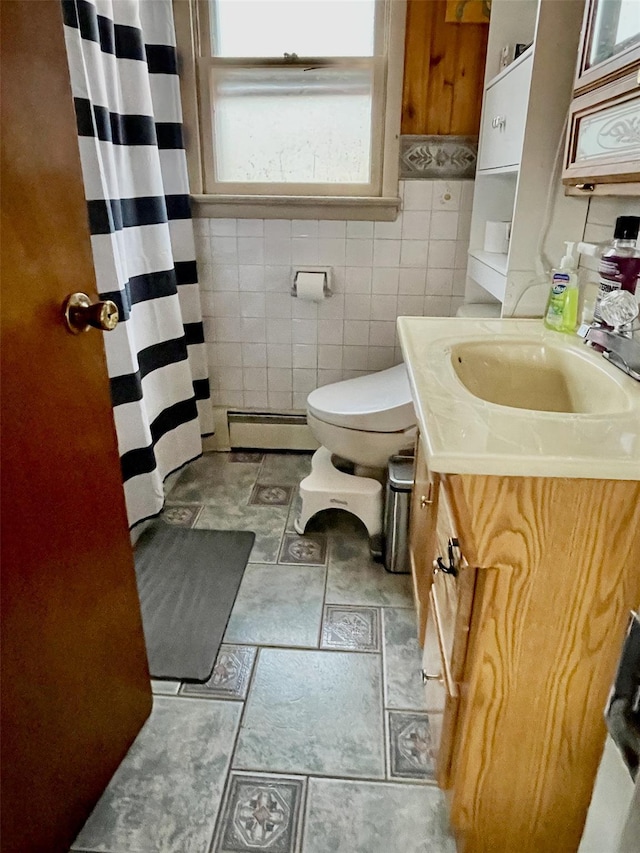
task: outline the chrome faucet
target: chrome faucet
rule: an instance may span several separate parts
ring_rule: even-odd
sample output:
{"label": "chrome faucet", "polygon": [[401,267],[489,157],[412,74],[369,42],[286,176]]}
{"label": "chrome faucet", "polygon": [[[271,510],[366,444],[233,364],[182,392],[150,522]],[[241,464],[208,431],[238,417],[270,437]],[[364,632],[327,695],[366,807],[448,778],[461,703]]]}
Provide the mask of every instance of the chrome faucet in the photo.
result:
{"label": "chrome faucet", "polygon": [[605,296],[600,304],[600,311],[604,321],[610,328],[597,324],[589,326],[583,335],[585,343],[589,343],[600,350],[605,358],[635,380],[640,382],[640,339],[637,334],[640,330],[640,325],[637,320],[639,311],[639,307],[634,295],[626,291],[616,290]]}

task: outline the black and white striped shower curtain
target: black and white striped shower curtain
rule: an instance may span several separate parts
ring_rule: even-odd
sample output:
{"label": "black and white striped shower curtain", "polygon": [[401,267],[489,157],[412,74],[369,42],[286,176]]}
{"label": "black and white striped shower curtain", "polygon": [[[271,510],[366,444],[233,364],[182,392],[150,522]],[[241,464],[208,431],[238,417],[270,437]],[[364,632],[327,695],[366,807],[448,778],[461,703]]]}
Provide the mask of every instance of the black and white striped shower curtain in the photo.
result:
{"label": "black and white striped shower curtain", "polygon": [[213,430],[208,377],[189,200],[171,0],[62,0],[67,48],[99,295],[114,301],[120,309],[121,323],[104,337],[128,515],[130,525],[160,512],[164,501],[163,482],[166,476],[202,452],[201,435]]}

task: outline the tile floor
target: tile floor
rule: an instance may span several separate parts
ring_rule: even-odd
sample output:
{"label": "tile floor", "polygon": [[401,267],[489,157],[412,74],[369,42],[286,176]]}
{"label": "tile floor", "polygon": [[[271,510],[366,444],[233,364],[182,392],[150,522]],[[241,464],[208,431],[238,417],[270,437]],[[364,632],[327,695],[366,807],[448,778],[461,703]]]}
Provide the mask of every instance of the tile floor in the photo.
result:
{"label": "tile floor", "polygon": [[154,680],[154,711],[73,845],[73,851],[123,853],[454,853],[443,795],[434,784],[432,734],[440,723],[440,715],[425,706],[409,576],[387,574],[370,556],[365,532],[350,516],[329,513],[318,519],[303,538],[295,533],[292,521],[299,510],[296,486],[310,468],[309,454],[208,453],[185,469],[169,495],[163,520],[171,524],[201,528],[254,530],[256,540],[210,681],[202,685]]}

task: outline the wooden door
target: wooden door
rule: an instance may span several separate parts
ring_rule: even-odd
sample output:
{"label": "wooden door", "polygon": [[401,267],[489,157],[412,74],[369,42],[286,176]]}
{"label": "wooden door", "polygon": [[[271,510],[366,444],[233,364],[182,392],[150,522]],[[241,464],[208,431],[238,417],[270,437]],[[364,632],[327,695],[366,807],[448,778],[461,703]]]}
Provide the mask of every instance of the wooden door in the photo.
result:
{"label": "wooden door", "polygon": [[14,0],[2,4],[2,552],[2,852],[7,853],[66,851],[148,715],[151,705],[149,678],[126,517],[101,333],[95,330],[75,336],[66,331],[60,308],[69,292],[83,291],[96,295],[70,85],[64,46],[60,3],[49,0]]}
{"label": "wooden door", "polygon": [[414,601],[416,608],[418,627],[418,642],[423,645],[427,617],[429,592],[431,584],[432,562],[435,556],[436,538],[436,523],[438,508],[438,496],[439,492],[437,477],[430,473],[426,464],[422,442],[419,438],[416,443],[416,458],[409,530],[409,551],[413,585]]}

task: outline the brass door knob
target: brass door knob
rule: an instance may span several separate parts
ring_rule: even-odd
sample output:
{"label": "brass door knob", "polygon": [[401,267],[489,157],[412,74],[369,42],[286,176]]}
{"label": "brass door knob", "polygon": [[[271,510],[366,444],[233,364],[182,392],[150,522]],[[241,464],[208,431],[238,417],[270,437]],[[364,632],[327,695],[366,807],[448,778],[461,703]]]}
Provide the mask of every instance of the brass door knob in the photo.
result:
{"label": "brass door knob", "polygon": [[69,331],[76,334],[86,331],[91,327],[107,331],[114,330],[119,320],[119,313],[116,304],[110,300],[98,301],[93,304],[87,294],[78,292],[70,295],[65,301],[63,308],[65,320]]}

